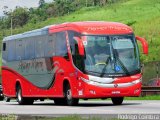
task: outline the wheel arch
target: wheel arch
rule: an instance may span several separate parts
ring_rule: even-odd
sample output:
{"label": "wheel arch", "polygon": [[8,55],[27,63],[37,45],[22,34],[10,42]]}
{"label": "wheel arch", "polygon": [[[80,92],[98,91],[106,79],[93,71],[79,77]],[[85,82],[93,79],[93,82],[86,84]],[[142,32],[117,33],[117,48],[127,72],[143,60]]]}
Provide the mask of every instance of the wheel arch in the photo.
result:
{"label": "wheel arch", "polygon": [[63,95],[64,97],[64,93],[66,89],[67,85],[70,85],[71,88],[71,85],[68,79],[64,79],[63,84]]}
{"label": "wheel arch", "polygon": [[63,91],[62,89],[63,93],[63,97],[64,95],[64,93],[68,84],[69,84],[72,91],[72,93],[73,97],[77,97],[77,91],[76,87],[77,89],[75,82],[74,81],[72,82],[70,78],[65,78],[63,81]]}
{"label": "wheel arch", "polygon": [[15,94],[16,94],[18,87],[21,86],[21,85],[20,81],[16,81],[15,86]]}

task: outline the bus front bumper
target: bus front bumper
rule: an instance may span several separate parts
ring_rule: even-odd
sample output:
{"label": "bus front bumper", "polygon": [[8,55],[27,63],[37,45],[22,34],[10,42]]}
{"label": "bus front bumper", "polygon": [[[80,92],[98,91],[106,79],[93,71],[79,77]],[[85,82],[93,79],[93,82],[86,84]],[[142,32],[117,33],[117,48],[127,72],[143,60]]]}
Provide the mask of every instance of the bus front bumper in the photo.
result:
{"label": "bus front bumper", "polygon": [[95,82],[83,79],[83,86],[82,88],[84,89],[79,89],[78,92],[78,98],[103,98],[120,97],[136,97],[140,96],[141,92],[141,88],[142,82],[141,84],[141,79],[135,80],[131,82],[126,83],[106,84],[97,83]]}

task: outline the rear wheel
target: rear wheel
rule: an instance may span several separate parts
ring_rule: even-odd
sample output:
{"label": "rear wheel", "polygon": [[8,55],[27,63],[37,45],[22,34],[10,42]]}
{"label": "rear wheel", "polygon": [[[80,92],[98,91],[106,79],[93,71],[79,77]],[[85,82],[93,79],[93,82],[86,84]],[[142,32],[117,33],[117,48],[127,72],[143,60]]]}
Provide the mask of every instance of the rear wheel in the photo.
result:
{"label": "rear wheel", "polygon": [[4,96],[4,101],[9,102],[10,102],[10,98],[6,96]]}
{"label": "rear wheel", "polygon": [[112,97],[114,98],[110,98],[112,99],[112,103],[115,105],[121,105],[123,102],[124,97]]}
{"label": "rear wheel", "polygon": [[67,103],[67,105],[71,106],[78,105],[79,99],[75,98],[72,97],[72,91],[70,85],[68,84],[65,89],[65,93],[64,91],[66,101]]}
{"label": "rear wheel", "polygon": [[3,96],[0,96],[0,100],[3,100],[4,99]]}
{"label": "rear wheel", "polygon": [[33,99],[29,98],[26,98],[22,96],[22,90],[20,86],[18,86],[16,91],[16,95],[17,101],[19,104],[20,105],[29,105],[33,104]]}

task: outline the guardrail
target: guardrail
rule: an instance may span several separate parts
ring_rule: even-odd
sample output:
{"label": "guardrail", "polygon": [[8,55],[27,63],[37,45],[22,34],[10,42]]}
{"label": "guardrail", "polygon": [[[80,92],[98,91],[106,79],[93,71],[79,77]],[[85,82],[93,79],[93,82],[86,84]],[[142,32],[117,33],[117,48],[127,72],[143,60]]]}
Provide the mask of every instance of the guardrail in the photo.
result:
{"label": "guardrail", "polygon": [[160,92],[160,87],[148,86],[142,86],[142,94],[140,95],[145,96],[148,94],[146,93],[153,93],[151,94],[155,93],[153,94]]}

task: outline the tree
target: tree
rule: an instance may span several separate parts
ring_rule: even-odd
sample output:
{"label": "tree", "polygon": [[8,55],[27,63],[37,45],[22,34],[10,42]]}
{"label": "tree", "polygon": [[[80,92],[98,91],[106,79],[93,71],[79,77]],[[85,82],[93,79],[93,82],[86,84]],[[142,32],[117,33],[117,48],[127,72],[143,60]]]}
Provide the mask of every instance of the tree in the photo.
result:
{"label": "tree", "polygon": [[58,16],[61,16],[65,14],[70,12],[71,10],[72,12],[72,7],[70,6],[72,2],[71,0],[55,0],[55,5],[57,8],[56,7]]}
{"label": "tree", "polygon": [[93,5],[95,6],[99,5],[100,0],[99,2],[99,0],[93,0]]}
{"label": "tree", "polygon": [[44,6],[45,2],[45,0],[39,0],[39,8],[42,8]]}
{"label": "tree", "polygon": [[107,1],[108,0],[100,0],[100,6],[102,6],[106,5]]}
{"label": "tree", "polygon": [[48,16],[49,17],[53,16],[57,16],[56,13],[56,8],[55,4],[50,4],[46,10],[46,12]]}
{"label": "tree", "polygon": [[28,9],[27,8],[17,7],[16,8],[13,12],[10,12],[8,16],[10,19],[12,16],[13,22],[13,28],[20,26],[21,26],[25,25],[28,21],[29,17]]}
{"label": "tree", "polygon": [[8,13],[7,8],[8,10],[8,6],[5,6],[3,7],[4,11],[3,10],[4,15],[7,15]]}

